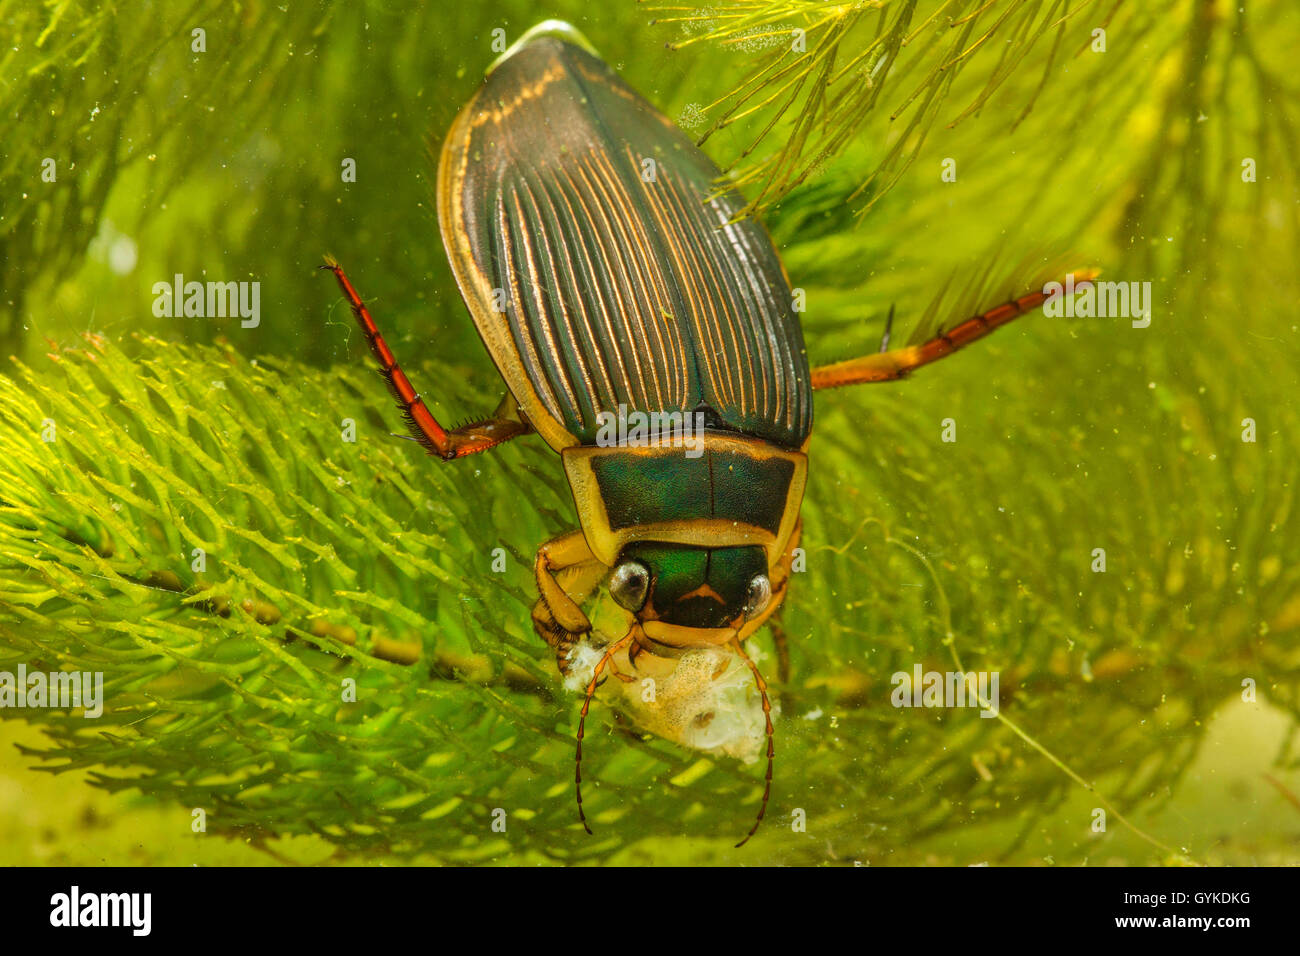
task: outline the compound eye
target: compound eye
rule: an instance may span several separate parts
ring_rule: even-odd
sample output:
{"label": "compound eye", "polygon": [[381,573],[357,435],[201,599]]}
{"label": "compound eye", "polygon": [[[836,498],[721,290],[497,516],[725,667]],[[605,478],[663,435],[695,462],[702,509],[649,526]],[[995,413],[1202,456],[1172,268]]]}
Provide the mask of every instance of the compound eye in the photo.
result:
{"label": "compound eye", "polygon": [[764,574],[759,574],[752,579],[749,585],[745,609],[745,619],[751,620],[761,614],[769,605],[772,597],[772,591],[769,578]]}
{"label": "compound eye", "polygon": [[618,565],[613,571],[609,585],[610,593],[619,605],[632,612],[638,612],[644,605],[649,591],[650,579],[649,569],[639,561],[629,560]]}

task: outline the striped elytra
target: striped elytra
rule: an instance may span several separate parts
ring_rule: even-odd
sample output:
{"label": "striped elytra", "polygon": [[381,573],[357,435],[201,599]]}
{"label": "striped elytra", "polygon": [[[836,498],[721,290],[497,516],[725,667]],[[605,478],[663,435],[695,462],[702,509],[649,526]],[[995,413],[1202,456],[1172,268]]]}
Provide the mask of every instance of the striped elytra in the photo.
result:
{"label": "striped elytra", "polygon": [[802,446],[813,425],[810,377],[803,339],[784,269],[763,226],[751,218],[735,220],[745,202],[735,191],[716,193],[719,170],[687,136],[586,49],[549,34],[523,44],[495,66],[448,133],[439,174],[439,209],[443,238],[481,337],[531,423],[555,449],[594,442],[601,411],[688,412],[706,405],[722,425],[793,450]]}

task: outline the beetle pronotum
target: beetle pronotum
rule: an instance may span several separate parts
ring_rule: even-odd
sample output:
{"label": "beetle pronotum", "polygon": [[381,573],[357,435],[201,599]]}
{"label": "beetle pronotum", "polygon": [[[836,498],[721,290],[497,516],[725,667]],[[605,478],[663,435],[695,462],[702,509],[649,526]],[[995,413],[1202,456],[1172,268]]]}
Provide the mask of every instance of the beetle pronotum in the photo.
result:
{"label": "beetle pronotum", "polygon": [[[750,670],[763,702],[767,761],[765,787],[756,820],[739,846],[758,830],[770,796],[774,753],[771,711],[765,682],[743,643],[772,617],[786,596],[807,469],[815,389],[895,380],[966,345],[1041,304],[1046,295],[1036,291],[957,324],[927,342],[810,369],[787,275],[763,225],[738,216],[745,203],[736,191],[717,193],[718,169],[676,126],[617,77],[573,28],[550,20],[529,31],[491,67],[480,90],[459,113],[442,148],[437,193],[442,237],[465,302],[508,391],[492,416],[455,429],[444,429],[409,382],[342,267],[327,259],[417,440],[443,460],[453,460],[535,431],[561,456],[582,527],[543,544],[536,555],[534,625],[567,672],[574,646],[592,627],[581,606],[605,577],[612,597],[628,614],[628,633],[605,647],[587,685],[577,733],[575,784],[580,820],[589,833],[581,796],[581,756],[586,714],[600,677],[624,649],[633,668],[641,653],[667,659],[693,648],[730,647]],[[701,415],[702,454],[687,456],[681,435],[656,435],[635,446],[598,444],[603,415],[621,410]],[[555,576],[563,570],[587,571],[579,593],[567,593]]]}

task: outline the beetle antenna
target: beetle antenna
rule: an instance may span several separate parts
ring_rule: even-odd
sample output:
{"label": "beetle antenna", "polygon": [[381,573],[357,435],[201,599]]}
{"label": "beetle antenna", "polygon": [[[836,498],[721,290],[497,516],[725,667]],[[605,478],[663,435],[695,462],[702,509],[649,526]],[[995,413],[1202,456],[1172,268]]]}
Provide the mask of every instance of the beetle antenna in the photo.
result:
{"label": "beetle antenna", "polygon": [[756,686],[760,694],[765,718],[765,730],[767,742],[767,764],[764,793],[754,825],[742,840],[734,846],[739,849],[756,833],[764,817],[770,794],[773,771],[774,747],[774,730],[771,717],[771,706],[767,691],[767,685],[756,665],[744,650],[738,638],[732,644],[752,672]]}
{"label": "beetle antenna", "polygon": [[575,768],[575,780],[576,798],[580,819],[586,832],[591,835],[592,831],[585,817],[581,787],[581,774],[582,744],[585,732],[585,722],[594,693],[601,674],[613,655],[633,639],[634,629],[622,638],[609,646],[595,668],[587,689],[581,713],[577,734]]}

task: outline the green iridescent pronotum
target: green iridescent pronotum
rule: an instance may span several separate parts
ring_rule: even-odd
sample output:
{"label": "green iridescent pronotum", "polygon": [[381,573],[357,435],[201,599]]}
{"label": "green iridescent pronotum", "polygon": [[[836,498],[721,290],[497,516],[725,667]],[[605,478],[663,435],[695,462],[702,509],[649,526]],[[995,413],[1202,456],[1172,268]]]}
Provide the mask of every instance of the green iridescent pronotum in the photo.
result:
{"label": "green iridescent pronotum", "polygon": [[[761,822],[772,786],[773,729],[765,683],[743,645],[770,618],[786,597],[806,478],[815,389],[893,379],[955,350],[1043,302],[1036,292],[959,323],[924,343],[810,370],[788,277],[769,236],[735,191],[718,191],[719,169],[683,132],[620,79],[572,27],[551,20],[529,31],[490,68],[482,87],[459,114],[446,138],[437,177],[441,234],[463,297],[508,391],[492,416],[457,429],[443,429],[407,379],[340,265],[328,260],[418,441],[448,461],[535,431],[561,457],[582,527],[543,544],[537,553],[534,625],[568,672],[575,647],[592,629],[582,605],[603,582],[627,615],[627,635],[604,646],[588,683],[578,731],[578,758],[590,698],[607,667],[637,670],[646,659],[669,660],[692,648],[727,647],[746,663],[762,696],[767,744],[767,782],[751,836]],[[654,428],[625,427],[647,419]]]}

